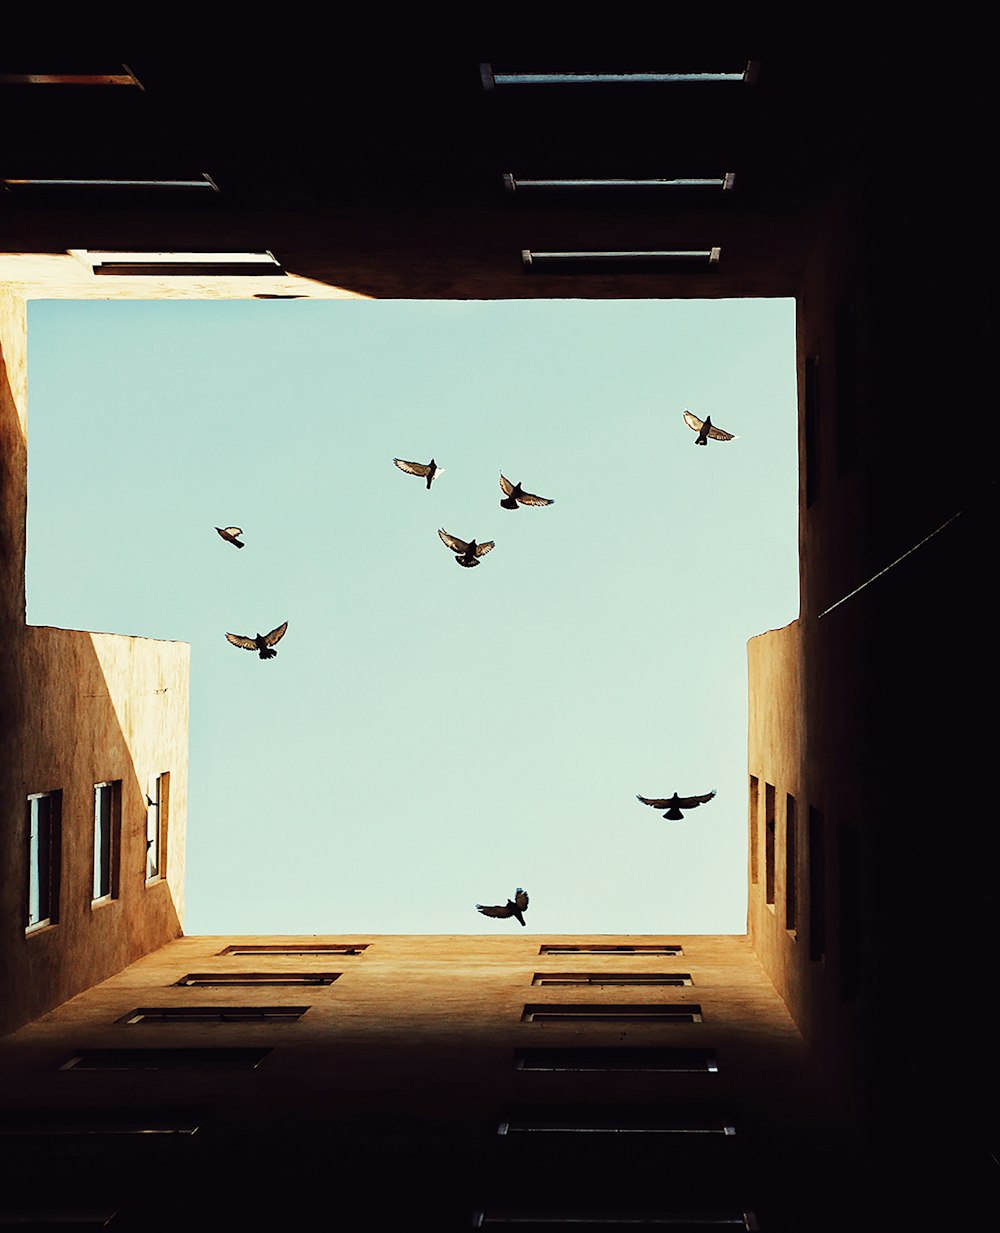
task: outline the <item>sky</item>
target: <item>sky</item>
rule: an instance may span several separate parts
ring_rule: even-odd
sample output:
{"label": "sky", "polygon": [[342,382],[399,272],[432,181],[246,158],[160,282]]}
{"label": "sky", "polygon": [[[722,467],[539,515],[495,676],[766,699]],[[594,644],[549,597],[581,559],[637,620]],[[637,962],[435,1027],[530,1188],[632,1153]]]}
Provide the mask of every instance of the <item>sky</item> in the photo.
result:
{"label": "sky", "polygon": [[[744,933],[746,917],[746,640],[797,617],[797,467],[793,300],[700,301],[38,301],[29,306],[28,622],[184,641],[192,645],[186,933],[489,933],[521,927],[479,916],[473,905],[502,903],[520,886],[530,893],[527,928],[544,933]],[[717,798],[673,823],[635,798],[715,790]],[[289,621],[273,661],[230,646],[224,633],[262,634]],[[496,543],[476,569],[461,569],[436,534]],[[510,512],[500,508],[499,472],[555,504]],[[686,407],[739,437],[700,448],[681,418]],[[393,457],[429,462],[445,468],[432,488],[393,467]],[[241,526],[247,547],[236,551],[212,528]]]}

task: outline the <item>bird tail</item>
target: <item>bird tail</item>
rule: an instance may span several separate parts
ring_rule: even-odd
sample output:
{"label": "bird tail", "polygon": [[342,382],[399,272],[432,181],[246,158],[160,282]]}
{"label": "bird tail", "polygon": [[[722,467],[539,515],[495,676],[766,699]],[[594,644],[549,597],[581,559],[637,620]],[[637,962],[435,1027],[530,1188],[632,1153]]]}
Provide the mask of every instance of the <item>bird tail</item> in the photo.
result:
{"label": "bird tail", "polygon": [[264,648],[259,651],[259,655],[262,660],[270,659],[276,657],[277,651],[270,648]]}
{"label": "bird tail", "polygon": [[668,819],[673,820],[683,820],[683,815],[678,809],[674,808],[666,812],[663,816]]}
{"label": "bird tail", "polygon": [[509,498],[502,499],[499,503],[501,507],[512,510],[517,509],[518,505],[516,499],[512,497],[507,497]]}
{"label": "bird tail", "polygon": [[701,446],[707,446],[707,438],[700,437],[696,439],[695,444]]}
{"label": "bird tail", "polygon": [[467,568],[473,568],[479,565],[479,560],[475,558],[468,560],[461,556],[456,556],[456,562],[460,565]]}

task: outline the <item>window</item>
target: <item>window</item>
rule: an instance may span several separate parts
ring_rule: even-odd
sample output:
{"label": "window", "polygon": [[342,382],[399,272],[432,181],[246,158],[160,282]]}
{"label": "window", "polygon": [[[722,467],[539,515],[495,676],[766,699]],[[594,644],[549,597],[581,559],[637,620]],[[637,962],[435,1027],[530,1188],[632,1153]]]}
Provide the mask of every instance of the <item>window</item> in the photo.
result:
{"label": "window", "polygon": [[14,1231],[18,1233],[51,1233],[55,1230],[64,1228],[74,1233],[96,1233],[109,1227],[117,1213],[117,1209],[84,1207],[54,1210],[48,1206],[40,1208],[15,1208],[5,1205],[0,1229]]}
{"label": "window", "polygon": [[121,781],[108,781],[94,785],[94,850],[92,902],[102,903],[118,897],[121,802]]}
{"label": "window", "polygon": [[566,1048],[525,1048],[515,1050],[515,1069],[535,1071],[604,1072],[664,1072],[715,1073],[719,1070],[714,1052],[699,1049],[610,1047],[602,1048],[570,1047]]}
{"label": "window", "polygon": [[298,1021],[310,1008],[306,1006],[238,1006],[183,1006],[138,1008],[119,1018],[116,1023],[131,1025],[146,1023],[156,1024],[182,1022],[255,1023],[284,1023]]}
{"label": "window", "polygon": [[558,1112],[551,1110],[517,1110],[506,1113],[498,1125],[497,1134],[503,1136],[521,1133],[564,1134],[598,1134],[713,1135],[723,1137],[732,1137],[737,1132],[734,1125],[720,1118],[713,1119],[700,1116],[665,1117],[653,1112],[637,1110],[602,1110],[591,1112],[574,1110]]}
{"label": "window", "polygon": [[693,982],[689,973],[618,973],[568,972],[566,973],[535,973],[532,984],[536,986],[571,986],[586,985],[599,986],[645,985],[656,986],[691,986]]}
{"label": "window", "polygon": [[811,960],[818,961],[824,957],[826,949],[826,862],[824,817],[821,811],[810,805],[808,820],[808,875],[809,897],[808,911],[809,925],[809,955]]}
{"label": "window", "polygon": [[70,249],[69,252],[95,275],[198,276],[240,276],[285,275],[282,266],[270,251],[251,253],[219,252],[171,252],[105,251]]}
{"label": "window", "polygon": [[599,272],[643,273],[652,268],[696,269],[711,270],[718,265],[721,255],[721,246],[715,246],[705,249],[677,250],[605,250],[541,251],[526,249],[521,250],[522,265],[525,272],[541,271],[586,273]]}
{"label": "window", "polygon": [[518,177],[510,173],[504,173],[502,178],[504,187],[508,193],[573,191],[580,192],[603,191],[646,191],[692,189],[711,189],[731,191],[735,183],[735,173],[730,172],[718,177],[702,178],[683,177],[673,178],[553,178],[547,179]]}
{"label": "window", "polygon": [[521,1233],[544,1233],[553,1227],[566,1226],[583,1226],[598,1233],[631,1233],[638,1227],[661,1227],[669,1229],[674,1233],[705,1233],[712,1230],[741,1230],[756,1231],[758,1227],[754,1212],[744,1211],[727,1213],[698,1211],[681,1212],[674,1214],[652,1214],[630,1210],[599,1215],[586,1211],[560,1212],[547,1209],[534,1211],[511,1211],[504,1213],[475,1212],[472,1222],[472,1228],[516,1228]]}
{"label": "window", "polygon": [[787,930],[794,932],[796,928],[797,900],[797,879],[796,856],[797,851],[796,818],[796,799],[790,794],[786,794],[785,813],[785,925]]}
{"label": "window", "polygon": [[558,1004],[525,1004],[521,1022],[572,1021],[627,1021],[682,1022],[693,1023],[702,1021],[701,1008],[698,1004],[647,1003],[631,1004]]}
{"label": "window", "polygon": [[217,973],[189,973],[175,983],[180,986],[286,986],[301,985],[328,986],[338,979],[341,973],[319,972],[278,972],[262,973],[221,972]]}
{"label": "window", "polygon": [[817,499],[820,491],[819,440],[820,425],[819,420],[819,357],[816,355],[806,356],[804,363],[804,421],[806,480],[806,507],[812,506]]}
{"label": "window", "polygon": [[200,1115],[175,1109],[156,1110],[145,1106],[137,1108],[118,1108],[102,1106],[94,1109],[48,1109],[8,1110],[0,1114],[0,1136],[72,1136],[145,1134],[150,1135],[191,1135],[197,1132],[202,1119]]}
{"label": "window", "polygon": [[306,956],[316,954],[332,954],[354,956],[360,955],[367,949],[369,944],[343,944],[307,943],[301,944],[289,943],[279,944],[237,944],[226,947],[217,954],[225,956],[230,955],[255,955],[262,954],[273,955]]}
{"label": "window", "polygon": [[728,83],[751,84],[756,81],[759,70],[759,61],[749,60],[742,71],[657,72],[567,72],[495,73],[490,63],[480,63],[480,78],[484,90],[490,91],[498,87],[534,85],[649,84]]}
{"label": "window", "polygon": [[61,791],[29,795],[27,805],[28,872],[26,931],[32,931],[58,922],[60,856]]}
{"label": "window", "polygon": [[663,956],[679,956],[684,953],[680,944],[546,944],[539,947],[539,954],[579,954],[612,955],[617,954]]}
{"label": "window", "polygon": [[143,89],[141,83],[126,64],[121,64],[118,71],[107,73],[77,73],[73,74],[59,73],[0,73],[0,85],[31,85],[110,86],[129,86]]}
{"label": "window", "polygon": [[757,776],[751,774],[749,782],[749,851],[751,884],[756,885],[759,880],[758,827],[759,793],[759,780]]}
{"label": "window", "polygon": [[147,791],[146,864],[146,881],[150,882],[164,877],[166,868],[166,843],[169,801],[169,772],[163,772],[150,778]]}
{"label": "window", "polygon": [[775,805],[775,787],[769,783],[765,783],[765,901],[767,905],[773,908],[775,901],[775,832],[776,828]]}
{"label": "window", "polygon": [[227,1071],[256,1069],[272,1049],[234,1048],[179,1048],[173,1049],[139,1048],[135,1049],[91,1049],[78,1051],[58,1068],[63,1071],[154,1070],[200,1070]]}
{"label": "window", "polygon": [[219,192],[218,186],[206,171],[198,177],[189,179],[37,178],[25,179],[4,178],[1,182],[6,190],[18,194],[38,194],[84,192],[142,192],[186,193],[210,196]]}

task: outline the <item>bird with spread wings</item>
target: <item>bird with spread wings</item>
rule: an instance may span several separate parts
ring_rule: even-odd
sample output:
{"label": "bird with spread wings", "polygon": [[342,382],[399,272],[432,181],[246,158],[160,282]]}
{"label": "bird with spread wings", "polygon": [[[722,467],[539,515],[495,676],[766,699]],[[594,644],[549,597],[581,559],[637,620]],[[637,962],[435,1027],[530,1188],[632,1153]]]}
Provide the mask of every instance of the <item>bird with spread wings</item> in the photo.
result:
{"label": "bird with spread wings", "polygon": [[530,506],[547,506],[553,504],[553,500],[538,496],[524,491],[520,483],[513,484],[501,473],[499,479],[500,486],[506,497],[500,501],[501,507],[508,509],[516,509],[519,504]]}
{"label": "bird with spread wings", "polygon": [[659,809],[665,809],[664,817],[673,820],[682,820],[683,816],[681,810],[690,810],[710,801],[716,794],[716,789],[706,794],[680,798],[676,792],[669,798],[646,798],[637,794],[637,799],[649,806]]}
{"label": "bird with spread wings", "polygon": [[527,910],[529,898],[526,892],[521,888],[517,888],[514,900],[508,899],[505,905],[487,905],[475,904],[477,910],[483,915],[496,918],[507,918],[514,917],[524,926],[523,912]]}
{"label": "bird with spread wings", "polygon": [[425,464],[394,458],[393,462],[399,469],[405,473],[425,478],[426,482],[426,488],[430,490],[432,482],[443,473],[444,469],[436,465],[436,461],[432,458],[429,464]]}
{"label": "bird with spread wings", "polygon": [[456,554],[456,560],[458,564],[467,568],[472,568],[479,565],[479,558],[490,552],[494,546],[494,540],[479,544],[474,538],[472,541],[466,542],[447,532],[442,528],[438,532],[441,541],[452,551]]}
{"label": "bird with spread wings", "polygon": [[215,527],[217,532],[223,540],[234,545],[238,549],[245,547],[245,543],[239,541],[237,537],[243,534],[242,529],[234,526],[222,528]]}
{"label": "bird with spread wings", "polygon": [[703,421],[688,410],[684,410],[683,418],[687,426],[698,433],[695,444],[705,446],[709,438],[720,441],[729,441],[736,439],[736,435],[725,431],[712,424],[710,415]]}
{"label": "bird with spread wings", "polygon": [[277,651],[272,649],[284,635],[289,624],[286,620],[283,624],[264,635],[257,633],[254,638],[230,633],[226,633],[226,638],[233,646],[251,651],[257,650],[261,660],[273,658],[277,655]]}

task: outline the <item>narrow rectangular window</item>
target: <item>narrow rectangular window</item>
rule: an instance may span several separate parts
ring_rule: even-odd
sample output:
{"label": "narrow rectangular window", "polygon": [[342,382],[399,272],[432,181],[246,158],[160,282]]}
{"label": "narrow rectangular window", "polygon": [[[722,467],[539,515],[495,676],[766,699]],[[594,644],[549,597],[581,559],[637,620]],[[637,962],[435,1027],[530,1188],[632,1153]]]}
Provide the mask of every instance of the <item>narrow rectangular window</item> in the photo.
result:
{"label": "narrow rectangular window", "polygon": [[808,820],[809,955],[811,960],[818,961],[824,957],[826,949],[826,862],[824,817],[821,811],[810,805]]}
{"label": "narrow rectangular window", "polygon": [[661,1113],[616,1108],[612,1111],[603,1110],[581,1111],[577,1109],[558,1111],[550,1109],[517,1109],[504,1114],[497,1127],[497,1135],[515,1135],[519,1133],[612,1135],[616,1134],[701,1135],[736,1136],[735,1124],[725,1119],[699,1115],[665,1116]]}
{"label": "narrow rectangular window", "polygon": [[557,1072],[648,1072],[715,1073],[719,1070],[715,1052],[707,1050],[682,1048],[584,1047],[562,1048],[525,1048],[515,1050],[515,1069],[523,1070]]}
{"label": "narrow rectangular window", "polygon": [[191,1070],[227,1071],[256,1069],[272,1050],[248,1048],[138,1048],[134,1049],[92,1049],[80,1050],[66,1060],[58,1069],[64,1071],[150,1070],[182,1071]]}
{"label": "narrow rectangular window", "polygon": [[298,1021],[310,1008],[306,1006],[181,1006],[136,1008],[114,1022],[128,1025],[198,1022],[235,1023],[284,1023]]}
{"label": "narrow rectangular window", "polygon": [[665,269],[677,271],[681,270],[710,271],[718,267],[721,256],[721,245],[703,249],[677,250],[563,250],[557,251],[521,250],[522,267],[525,272],[544,271],[587,274],[592,273],[646,273]]}
{"label": "narrow rectangular window", "polygon": [[751,774],[749,782],[749,849],[751,882],[755,885],[759,882],[758,831],[759,781],[757,776]]}
{"label": "narrow rectangular window", "polygon": [[702,1021],[700,1004],[645,1003],[633,1004],[620,1004],[546,1003],[542,1004],[525,1004],[521,1022],[582,1021],[613,1022],[630,1021],[637,1022],[646,1021],[650,1022],[693,1023]]}
{"label": "narrow rectangular window", "polygon": [[773,907],[775,900],[775,832],[776,828],[775,807],[775,787],[769,783],[765,783],[765,790],[765,900],[768,905]]}
{"label": "narrow rectangular window", "polygon": [[224,956],[233,955],[254,955],[263,954],[272,955],[305,956],[317,954],[332,954],[352,956],[362,955],[370,944],[318,944],[305,943],[301,944],[283,943],[281,944],[239,944],[227,946],[217,954]]}
{"label": "narrow rectangular window", "polygon": [[842,821],[839,827],[839,908],[838,912],[840,975],[840,996],[844,1002],[855,1001],[859,992],[863,952],[861,923],[862,897],[861,842],[858,830]]}
{"label": "narrow rectangular window", "polygon": [[531,984],[537,986],[625,986],[629,985],[670,986],[679,987],[692,985],[693,981],[689,973],[665,973],[661,972],[641,973],[625,973],[565,972],[563,973],[535,973]]}
{"label": "narrow rectangular window", "polygon": [[646,1212],[638,1216],[634,1207],[598,1215],[590,1208],[571,1209],[561,1213],[546,1207],[536,1210],[478,1211],[473,1214],[471,1227],[478,1229],[516,1229],[521,1233],[543,1233],[549,1229],[561,1227],[584,1228],[594,1233],[624,1233],[637,1227],[655,1227],[670,1230],[674,1233],[710,1233],[713,1229],[736,1233],[740,1230],[755,1233],[759,1226],[752,1211],[685,1210],[674,1214],[653,1214]]}
{"label": "narrow rectangular window", "polygon": [[819,434],[820,430],[819,415],[819,356],[806,356],[804,368],[804,418],[806,507],[812,506],[819,496],[820,474],[819,449]]}
{"label": "narrow rectangular window", "polygon": [[150,777],[147,790],[146,863],[146,882],[155,881],[165,876],[166,868],[166,851],[169,808],[169,772],[164,772]]}
{"label": "narrow rectangular window", "polygon": [[96,903],[108,901],[118,896],[118,876],[120,839],[121,781],[108,781],[94,785],[94,849],[92,901]]}
{"label": "narrow rectangular window", "polygon": [[179,986],[296,986],[300,985],[313,986],[330,986],[342,973],[320,972],[300,972],[294,973],[284,972],[258,973],[220,972],[218,973],[189,973],[175,983]]}
{"label": "narrow rectangular window", "polygon": [[29,795],[27,805],[28,882],[27,891],[26,932],[58,922],[59,897],[61,791]]}
{"label": "narrow rectangular window", "polygon": [[171,1108],[166,1109],[102,1106],[89,1109],[48,1108],[44,1109],[8,1110],[0,1113],[0,1136],[34,1136],[151,1135],[192,1135],[199,1129],[201,1114]]}
{"label": "narrow rectangular window", "polygon": [[603,955],[626,954],[631,955],[676,957],[684,954],[680,944],[546,944],[539,947],[539,954],[584,954]]}
{"label": "narrow rectangular window", "polygon": [[796,908],[797,879],[796,856],[797,851],[796,818],[796,804],[794,796],[786,793],[785,818],[785,925],[787,930],[792,931],[796,930]]}
{"label": "narrow rectangular window", "polygon": [[68,252],[95,275],[138,276],[194,276],[209,277],[282,276],[286,273],[280,263],[270,251],[258,252],[159,252],[137,251],[101,251],[69,248]]}

